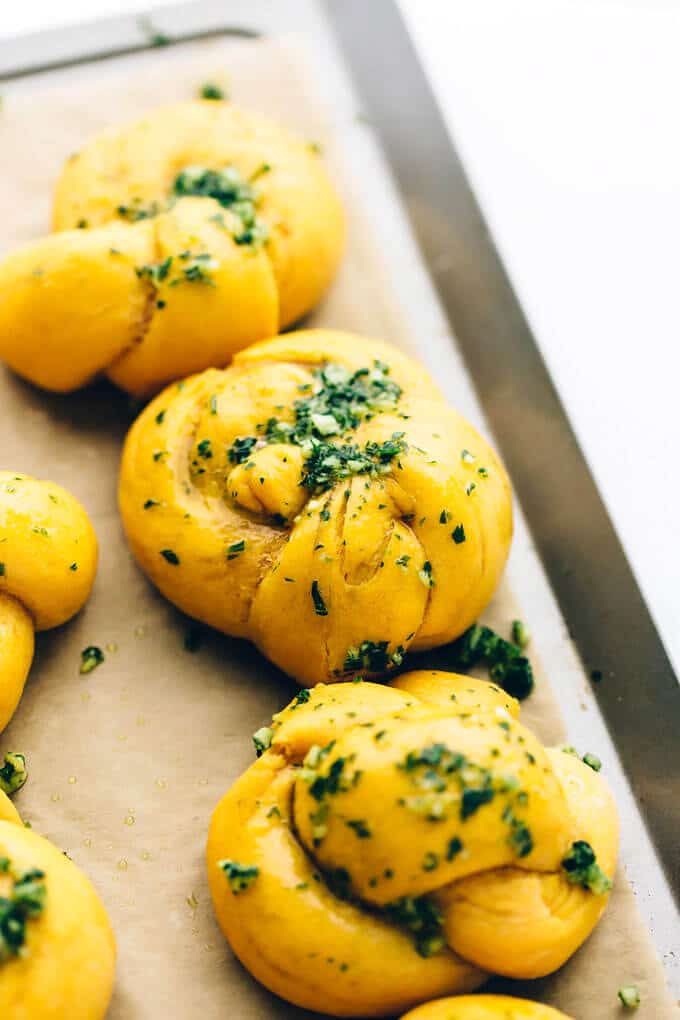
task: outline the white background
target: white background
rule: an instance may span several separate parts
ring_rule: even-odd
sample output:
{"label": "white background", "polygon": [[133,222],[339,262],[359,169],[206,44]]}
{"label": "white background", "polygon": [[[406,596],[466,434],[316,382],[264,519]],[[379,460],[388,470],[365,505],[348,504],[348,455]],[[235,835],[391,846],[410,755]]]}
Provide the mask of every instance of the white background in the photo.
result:
{"label": "white background", "polygon": [[[680,2],[665,0],[399,0],[500,251],[675,664],[680,668],[680,614],[675,587],[680,581],[680,472],[678,465],[680,384],[678,281],[680,221]],[[30,4],[2,4],[0,37],[160,5],[134,0],[35,0]]]}

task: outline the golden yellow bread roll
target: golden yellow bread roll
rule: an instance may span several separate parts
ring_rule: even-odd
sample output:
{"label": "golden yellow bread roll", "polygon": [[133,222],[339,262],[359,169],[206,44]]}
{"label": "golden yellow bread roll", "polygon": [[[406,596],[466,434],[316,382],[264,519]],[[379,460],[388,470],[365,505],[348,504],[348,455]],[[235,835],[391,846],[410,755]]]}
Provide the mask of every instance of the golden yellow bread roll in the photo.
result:
{"label": "golden yellow bread roll", "polygon": [[0,473],[0,732],[7,725],[19,702],[33,657],[34,631],[53,628],[67,621],[80,610],[91,592],[97,565],[97,540],[89,519],[83,507],[69,492],[52,482],[38,480],[26,475],[5,471]]}
{"label": "golden yellow bread roll", "polygon": [[602,777],[576,757],[547,749],[518,720],[518,704],[494,684],[451,673],[417,671],[385,687],[368,681],[306,688],[253,737],[260,755],[219,802],[211,821],[207,846],[208,879],[218,922],[240,961],[270,990],[301,1007],[339,1016],[391,1016],[437,996],[475,990],[491,973],[534,978],[557,970],[588,937],[606,906],[619,845],[616,807]]}
{"label": "golden yellow bread roll", "polygon": [[165,596],[190,615],[226,633],[250,639],[275,663],[302,682],[320,682],[362,673],[383,673],[400,664],[406,651],[444,644],[467,630],[491,598],[505,564],[512,533],[511,495],[504,468],[486,441],[443,398],[423,368],[387,344],[344,333],[314,330],[287,334],[241,351],[227,370],[205,372],[164,390],[143,412],[129,431],[123,454],[119,488],[120,510],[131,549],[145,572]]}
{"label": "golden yellow bread roll", "polygon": [[17,810],[7,794],[0,790],[0,821],[10,822],[21,825],[22,823],[21,818]]}
{"label": "golden yellow bread roll", "polygon": [[3,820],[0,813],[0,1016],[17,1020],[100,1020],[105,1016],[112,992],[115,964],[115,941],[106,912],[89,880],[66,855],[46,840],[13,821]]}
{"label": "golden yellow bread roll", "polygon": [[564,1013],[545,1005],[527,1000],[501,995],[475,995],[471,996],[450,997],[431,1002],[419,1007],[403,1016],[401,1020],[571,1020]]}
{"label": "golden yellow bread roll", "polygon": [[56,190],[53,220],[58,233],[22,247],[0,263],[0,355],[14,371],[47,389],[70,392],[102,373],[131,393],[144,396],[189,373],[227,364],[236,351],[289,325],[317,303],[334,276],[344,245],[343,212],[317,152],[273,123],[223,102],[196,101],[153,111],[139,122],[96,137],[66,164]]}

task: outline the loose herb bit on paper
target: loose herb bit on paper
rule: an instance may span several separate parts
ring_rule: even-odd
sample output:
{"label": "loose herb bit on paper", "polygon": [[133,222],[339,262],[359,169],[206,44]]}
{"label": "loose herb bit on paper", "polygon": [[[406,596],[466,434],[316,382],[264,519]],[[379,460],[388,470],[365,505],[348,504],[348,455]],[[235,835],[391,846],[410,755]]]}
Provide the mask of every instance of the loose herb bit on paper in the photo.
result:
{"label": "loose herb bit on paper", "polygon": [[80,673],[85,674],[89,673],[105,661],[105,657],[101,648],[97,646],[87,646],[81,653]]}
{"label": "loose herb bit on paper", "polygon": [[562,861],[562,865],[567,881],[573,884],[578,884],[597,895],[602,895],[610,891],[613,884],[611,879],[605,874],[597,863],[595,854],[590,844],[582,840],[573,843],[570,851]]}
{"label": "loose herb bit on paper", "polygon": [[482,662],[488,666],[490,677],[497,682],[511,695],[521,700],[527,697],[533,689],[534,681],[531,665],[519,646],[502,638],[491,629],[483,625],[475,624],[464,633],[453,645],[454,653],[461,667],[470,668]]}
{"label": "loose herb bit on paper", "polygon": [[201,99],[210,100],[224,100],[227,98],[223,88],[212,82],[206,82],[201,86],[199,94]]}
{"label": "loose herb bit on paper", "polygon": [[218,865],[225,874],[232,892],[235,896],[248,889],[258,877],[259,873],[259,868],[254,865],[247,865],[228,859],[218,861]]}
{"label": "loose herb bit on paper", "polygon": [[4,757],[4,762],[0,770],[0,788],[8,797],[19,791],[25,784],[28,777],[28,773],[25,756],[17,752],[7,752]]}

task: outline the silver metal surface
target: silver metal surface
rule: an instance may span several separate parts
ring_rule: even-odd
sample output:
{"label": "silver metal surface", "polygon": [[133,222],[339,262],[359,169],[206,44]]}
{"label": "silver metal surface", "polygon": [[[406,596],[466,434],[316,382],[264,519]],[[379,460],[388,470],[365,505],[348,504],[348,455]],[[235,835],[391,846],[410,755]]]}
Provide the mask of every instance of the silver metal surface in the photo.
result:
{"label": "silver metal surface", "polygon": [[409,37],[392,0],[346,0],[341,4],[328,0],[327,9],[338,32],[369,117],[378,130],[421,247],[519,496],[536,544],[576,646],[592,678],[594,691],[677,900],[680,896],[680,687],[621,545],[493,243]]}

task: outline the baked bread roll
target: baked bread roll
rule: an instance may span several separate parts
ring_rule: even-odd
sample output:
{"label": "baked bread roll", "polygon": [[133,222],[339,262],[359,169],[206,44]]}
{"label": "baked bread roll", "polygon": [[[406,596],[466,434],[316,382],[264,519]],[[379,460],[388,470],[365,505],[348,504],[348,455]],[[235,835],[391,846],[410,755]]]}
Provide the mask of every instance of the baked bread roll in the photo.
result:
{"label": "baked bread roll", "polygon": [[242,351],[226,371],[207,371],[167,389],[148,405],[130,430],[124,447],[119,488],[120,510],[130,546],[142,568],[162,593],[186,613],[228,634],[248,638],[287,673],[306,683],[384,672],[400,664],[406,651],[444,644],[462,633],[474,622],[494,592],[506,560],[512,532],[511,497],[505,470],[486,441],[445,401],[424,369],[389,345],[349,334],[319,330],[284,335]]}
{"label": "baked bread roll", "polygon": [[539,1003],[502,995],[476,995],[441,999],[421,1006],[405,1015],[401,1020],[571,1020],[564,1013]]}
{"label": "baked bread roll", "polygon": [[517,720],[518,703],[493,684],[457,674],[418,671],[402,675],[388,687],[364,681],[307,688],[254,737],[261,756],[236,782],[215,809],[207,843],[208,878],[218,922],[240,961],[269,989],[299,1006],[332,1015],[361,1017],[393,1015],[437,996],[474,990],[492,973],[514,978],[537,978],[560,968],[592,932],[606,905],[617,858],[618,823],[615,805],[602,777],[573,755],[547,748]]}
{"label": "baked bread roll", "polygon": [[0,732],[5,728],[18,705],[32,661],[34,648],[34,631],[50,629],[67,621],[81,609],[91,592],[97,565],[97,540],[89,519],[83,507],[70,493],[52,482],[40,481],[25,475],[0,471]]}
{"label": "baked bread roll", "polygon": [[115,940],[105,909],[91,883],[67,856],[45,839],[23,826],[18,816],[6,818],[0,794],[0,1016],[13,1020],[103,1020],[112,994],[115,965]]}
{"label": "baked bread roll", "polygon": [[67,162],[56,190],[53,224],[57,233],[22,247],[0,263],[0,355],[14,371],[46,389],[70,392],[102,373],[131,394],[146,395],[187,374],[228,363],[235,352],[257,340],[271,336],[310,310],[320,299],[335,274],[345,241],[343,211],[317,152],[273,123],[223,102],[195,101],[154,111],[138,122],[96,137]]}

